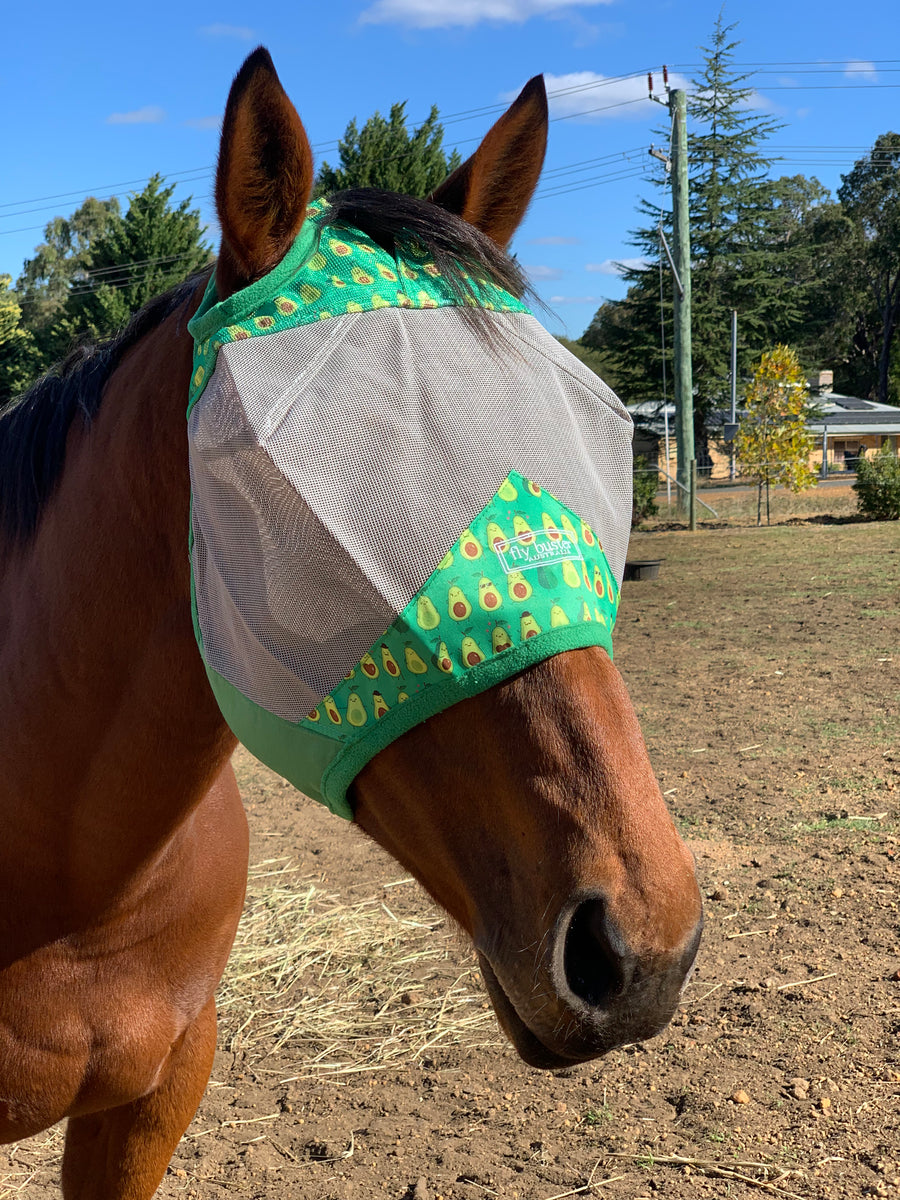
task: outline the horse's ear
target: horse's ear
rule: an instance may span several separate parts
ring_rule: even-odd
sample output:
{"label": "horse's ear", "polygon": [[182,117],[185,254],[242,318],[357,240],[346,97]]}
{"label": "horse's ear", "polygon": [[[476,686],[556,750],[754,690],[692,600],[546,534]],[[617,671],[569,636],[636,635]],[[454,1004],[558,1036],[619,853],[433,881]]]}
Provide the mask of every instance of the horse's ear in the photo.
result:
{"label": "horse's ear", "polygon": [[222,233],[222,244],[217,271],[217,288],[220,299],[271,270],[289,249],[302,223],[313,184],[313,166],[310,145],[301,120],[281,84],[268,51],[260,46],[248,57],[232,83],[224,116],[216,178],[216,205]]}
{"label": "horse's ear", "polygon": [[488,235],[503,248],[508,244],[525,213],[539,178],[545,154],[548,128],[548,107],[543,75],[530,80],[505,114],[493,125],[474,154],[448,177],[429,197],[432,202],[458,215]]}

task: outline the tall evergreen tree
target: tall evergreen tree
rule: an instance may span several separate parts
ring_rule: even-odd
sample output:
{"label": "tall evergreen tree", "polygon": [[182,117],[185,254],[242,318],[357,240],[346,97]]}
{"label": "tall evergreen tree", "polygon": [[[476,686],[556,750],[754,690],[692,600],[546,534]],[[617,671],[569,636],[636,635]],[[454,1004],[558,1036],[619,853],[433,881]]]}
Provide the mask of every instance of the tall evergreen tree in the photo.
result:
{"label": "tall evergreen tree", "polygon": [[[704,70],[688,94],[689,134],[688,144],[692,267],[692,339],[695,429],[698,462],[704,463],[710,411],[723,406],[729,391],[731,310],[739,313],[739,372],[749,374],[750,363],[774,342],[793,340],[803,321],[805,288],[797,282],[801,251],[794,238],[804,214],[828,198],[819,182],[801,177],[767,178],[772,159],[761,148],[780,123],[753,108],[749,76],[735,70],[734,57],[738,43],[719,17],[709,46],[703,48]],[[659,237],[657,227],[661,219],[669,237],[671,215],[646,202],[639,211],[654,222],[632,232],[632,241],[649,263],[623,273],[629,288],[625,300],[606,303],[596,315],[581,341],[611,358],[625,400],[636,401],[661,396]],[[663,276],[663,313],[667,330],[671,331],[672,282],[667,264]]]}
{"label": "tall evergreen tree", "polygon": [[386,120],[378,111],[359,129],[355,120],[350,121],[338,145],[339,165],[335,167],[323,161],[317,176],[315,191],[316,196],[347,188],[375,187],[423,198],[441,183],[460,163],[460,155],[454,150],[448,157],[443,149],[443,128],[438,119],[438,109],[433,105],[425,122],[410,134],[406,125],[405,102],[393,104]]}
{"label": "tall evergreen tree", "polygon": [[119,330],[134,312],[159,293],[212,262],[211,247],[202,241],[202,229],[199,210],[190,208],[190,197],[173,206],[171,201],[176,185],[163,186],[163,177],[157,174],[151,177],[143,191],[132,194],[126,214],[94,239],[91,246],[91,264],[85,278],[75,282],[69,291],[61,331],[64,337],[78,336],[107,337]]}

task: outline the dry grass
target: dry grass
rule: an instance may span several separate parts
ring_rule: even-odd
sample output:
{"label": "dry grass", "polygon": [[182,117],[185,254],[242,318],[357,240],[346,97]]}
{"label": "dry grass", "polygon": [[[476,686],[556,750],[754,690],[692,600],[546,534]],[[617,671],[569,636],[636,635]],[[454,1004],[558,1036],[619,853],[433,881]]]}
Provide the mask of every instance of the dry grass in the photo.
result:
{"label": "dry grass", "polygon": [[496,1046],[502,1044],[495,1021],[486,1001],[474,961],[448,974],[450,961],[459,962],[459,937],[447,928],[447,920],[426,902],[412,879],[385,885],[381,896],[350,905],[312,881],[302,879],[289,860],[275,858],[251,869],[244,914],[218,998],[221,1045],[260,1058],[290,1044],[305,1067],[298,1079],[369,1072],[420,1059],[436,1045]]}
{"label": "dry grass", "polygon": [[5,1164],[0,1165],[0,1200],[5,1200],[29,1191],[33,1192],[33,1186],[36,1182],[43,1183],[49,1173],[57,1174],[62,1159],[64,1127],[61,1123],[44,1132],[27,1140],[3,1148],[6,1160]]}

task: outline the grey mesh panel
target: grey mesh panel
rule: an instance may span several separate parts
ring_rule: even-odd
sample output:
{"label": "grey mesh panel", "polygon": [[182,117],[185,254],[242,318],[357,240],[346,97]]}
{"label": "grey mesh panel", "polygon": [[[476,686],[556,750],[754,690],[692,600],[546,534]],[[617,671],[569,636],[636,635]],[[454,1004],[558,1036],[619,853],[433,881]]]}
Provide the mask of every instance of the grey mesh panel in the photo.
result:
{"label": "grey mesh panel", "polygon": [[299,720],[330,692],[412,599],[465,527],[485,507],[511,468],[539,482],[597,530],[616,578],[622,577],[631,513],[631,422],[624,408],[610,390],[527,314],[488,314],[501,336],[491,346],[458,309],[406,310],[393,308],[344,316],[222,346],[213,377],[192,412],[189,425],[193,496],[194,569],[200,623],[208,664],[261,706],[289,720]]}

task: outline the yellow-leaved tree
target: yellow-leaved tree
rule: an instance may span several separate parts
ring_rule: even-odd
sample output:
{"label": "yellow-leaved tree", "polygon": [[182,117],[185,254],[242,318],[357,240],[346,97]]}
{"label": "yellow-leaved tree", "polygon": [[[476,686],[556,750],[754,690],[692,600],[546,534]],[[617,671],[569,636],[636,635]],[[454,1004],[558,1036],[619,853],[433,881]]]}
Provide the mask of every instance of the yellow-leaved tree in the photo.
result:
{"label": "yellow-leaved tree", "polygon": [[12,281],[8,274],[0,274],[0,410],[26,387],[31,380],[29,353],[32,347],[32,336],[21,325],[21,311],[17,297],[10,289]]}
{"label": "yellow-leaved tree", "polygon": [[739,420],[735,441],[735,454],[745,473],[758,479],[757,525],[761,524],[762,492],[765,487],[767,524],[769,520],[769,493],[771,485],[781,485],[796,493],[815,484],[818,480],[808,463],[814,439],[806,428],[811,409],[808,397],[808,387],[795,352],[785,345],[780,344],[761,357],[745,396],[743,412]]}

